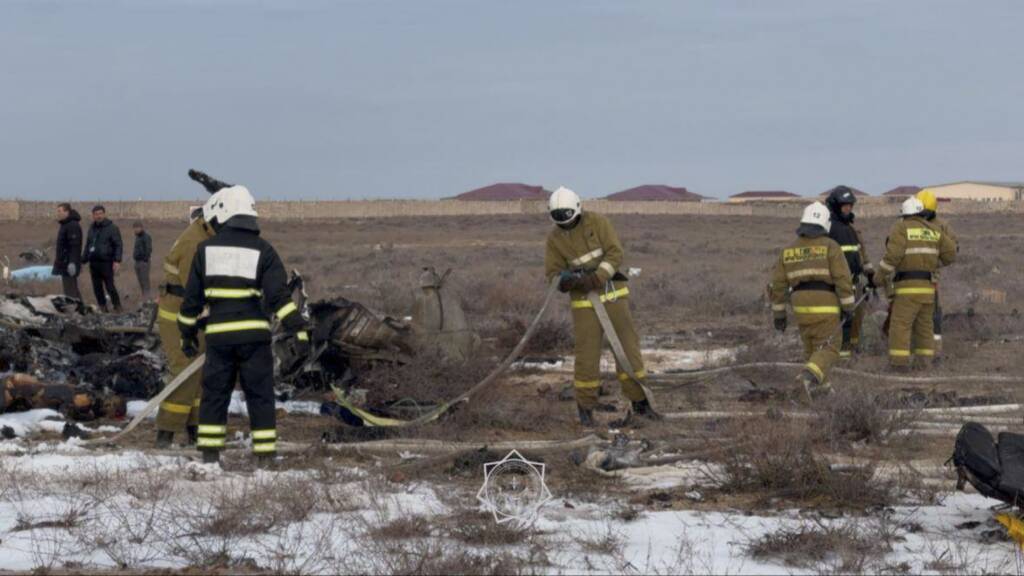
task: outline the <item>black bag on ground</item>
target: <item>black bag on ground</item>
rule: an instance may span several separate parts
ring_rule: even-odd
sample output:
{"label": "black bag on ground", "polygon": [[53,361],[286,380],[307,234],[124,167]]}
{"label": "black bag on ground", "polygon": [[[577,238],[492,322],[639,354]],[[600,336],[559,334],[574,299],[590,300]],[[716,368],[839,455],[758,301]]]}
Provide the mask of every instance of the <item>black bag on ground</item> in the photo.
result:
{"label": "black bag on ground", "polygon": [[969,482],[981,494],[1015,505],[1024,498],[1024,435],[1006,432],[1000,433],[997,442],[990,432],[981,424],[970,422],[963,426],[957,436],[952,461],[957,470],[960,481],[957,488],[962,488],[963,480]]}
{"label": "black bag on ground", "polygon": [[998,435],[998,451],[1002,472],[999,482],[999,490],[1010,499],[1006,500],[1013,503],[1024,502],[1024,435],[1010,432],[1003,432]]}

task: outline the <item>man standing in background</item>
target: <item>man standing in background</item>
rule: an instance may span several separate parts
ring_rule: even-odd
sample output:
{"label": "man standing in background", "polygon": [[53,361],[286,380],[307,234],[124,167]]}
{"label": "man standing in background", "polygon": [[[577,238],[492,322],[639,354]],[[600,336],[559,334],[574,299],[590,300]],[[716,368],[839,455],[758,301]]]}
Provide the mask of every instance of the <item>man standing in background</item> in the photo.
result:
{"label": "man standing in background", "polygon": [[109,294],[115,312],[122,312],[120,298],[115,285],[114,276],[119,269],[122,258],[123,245],[118,227],[106,218],[105,208],[101,205],[96,205],[92,211],[93,223],[90,228],[82,261],[90,265],[90,275],[97,304],[104,313],[108,311],[107,300],[105,292]]}
{"label": "man standing in background", "polygon": [[77,278],[81,270],[82,238],[82,231],[79,223],[81,219],[77,211],[73,210],[69,203],[60,203],[56,209],[57,219],[60,225],[55,250],[55,259],[52,274],[61,277],[64,296],[82,300],[78,285]]}
{"label": "man standing in background", "polygon": [[133,257],[136,275],[139,282],[141,297],[144,301],[150,299],[150,261],[152,253],[152,240],[150,236],[144,229],[142,221],[135,221],[133,224],[133,230],[135,235],[135,239],[133,251]]}

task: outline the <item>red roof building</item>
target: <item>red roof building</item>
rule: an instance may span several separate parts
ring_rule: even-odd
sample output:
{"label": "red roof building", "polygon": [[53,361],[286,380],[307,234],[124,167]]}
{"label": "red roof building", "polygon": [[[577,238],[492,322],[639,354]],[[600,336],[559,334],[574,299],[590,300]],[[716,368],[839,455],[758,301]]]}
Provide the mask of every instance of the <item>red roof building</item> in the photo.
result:
{"label": "red roof building", "polygon": [[[870,196],[870,194],[858,189],[849,186],[855,197],[859,198],[866,197]],[[834,191],[837,186],[824,191],[819,195],[822,197],[826,197]]]}
{"label": "red roof building", "polygon": [[688,190],[684,187],[675,187],[664,185],[642,185],[631,188],[609,195],[604,199],[615,201],[691,201],[698,202],[707,198]]}
{"label": "red roof building", "polygon": [[532,186],[520,183],[498,183],[468,191],[453,198],[457,200],[478,201],[504,201],[533,200],[546,201],[550,195],[549,191],[540,186]]}

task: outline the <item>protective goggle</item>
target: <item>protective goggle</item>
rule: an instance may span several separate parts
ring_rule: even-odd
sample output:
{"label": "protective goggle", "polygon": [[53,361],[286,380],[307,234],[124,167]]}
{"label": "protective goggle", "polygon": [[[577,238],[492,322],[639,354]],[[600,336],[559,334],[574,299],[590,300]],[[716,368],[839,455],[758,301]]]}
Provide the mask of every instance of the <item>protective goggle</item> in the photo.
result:
{"label": "protective goggle", "polygon": [[550,214],[553,221],[557,223],[566,223],[571,221],[576,216],[577,212],[574,208],[562,208],[560,209],[551,210]]}

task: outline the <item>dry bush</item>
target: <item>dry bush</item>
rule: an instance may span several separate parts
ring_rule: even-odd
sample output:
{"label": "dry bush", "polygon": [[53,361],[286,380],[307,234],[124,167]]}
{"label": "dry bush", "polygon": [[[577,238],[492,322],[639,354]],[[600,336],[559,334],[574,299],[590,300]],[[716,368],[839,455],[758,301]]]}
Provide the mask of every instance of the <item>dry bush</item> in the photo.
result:
{"label": "dry bush", "polygon": [[431,520],[421,515],[411,515],[409,516],[399,516],[379,525],[372,527],[369,531],[373,538],[392,540],[398,540],[430,537],[433,532],[433,525]]}
{"label": "dry bush", "polygon": [[756,559],[782,561],[785,565],[797,568],[817,570],[829,573],[860,573],[877,570],[884,554],[891,551],[895,536],[892,526],[883,519],[870,522],[827,523],[822,521],[809,522],[796,527],[785,527],[747,543],[747,553]]}
{"label": "dry bush", "polygon": [[[567,354],[572,352],[574,339],[572,326],[567,314],[561,314],[549,312],[546,318],[539,321],[533,335],[524,349],[524,355],[542,355],[546,356]],[[510,314],[502,315],[507,327],[499,333],[497,339],[497,344],[500,354],[504,355],[511,351],[525,334],[534,315],[524,316],[517,316]]]}
{"label": "dry bush", "polygon": [[534,540],[536,534],[533,530],[516,527],[508,523],[498,524],[491,515],[474,510],[461,510],[440,520],[448,537],[465,545],[475,547],[484,546],[488,547],[521,544]]}
{"label": "dry bush", "polygon": [[717,270],[699,263],[695,268],[678,269],[672,268],[642,276],[637,280],[635,289],[631,288],[631,300],[638,310],[657,310],[686,309],[689,318],[714,319],[759,313],[763,305],[763,296],[755,290],[736,290],[736,286],[748,286],[747,281],[759,286],[763,284],[763,279],[747,276],[734,282],[724,282]]}
{"label": "dry bush", "polygon": [[15,526],[10,529],[11,532],[30,531],[45,529],[55,529],[68,531],[79,526],[84,520],[86,512],[82,503],[75,501],[66,506],[59,507],[56,513],[44,515],[31,515],[23,510],[17,514]]}
{"label": "dry bush", "polygon": [[887,483],[873,480],[874,470],[871,466],[842,471],[832,471],[827,461],[816,453],[815,443],[820,440],[821,434],[812,423],[805,420],[756,418],[736,423],[735,428],[728,437],[741,439],[720,451],[721,475],[711,472],[723,491],[756,495],[762,504],[767,504],[776,499],[804,502],[843,508],[865,508],[892,504],[894,497]]}
{"label": "dry bush", "polygon": [[237,566],[246,544],[264,534],[273,535],[284,533],[291,525],[306,521],[317,505],[317,491],[311,489],[308,481],[271,476],[255,475],[242,481],[216,485],[211,492],[200,498],[176,498],[163,506],[167,518],[165,538],[170,555],[181,558],[196,567]]}
{"label": "dry bush", "polygon": [[524,573],[524,568],[520,560],[509,552],[473,551],[437,542],[416,541],[396,548],[389,549],[389,554],[377,557],[382,560],[373,572],[384,574],[411,574],[434,575],[467,574],[478,575],[507,575]]}
{"label": "dry bush", "polygon": [[856,384],[837,388],[835,393],[823,399],[815,405],[816,419],[816,428],[822,431],[833,447],[853,442],[884,443],[896,432],[906,428],[915,417],[915,413],[911,411],[896,412],[889,410],[884,402],[865,386]]}
{"label": "dry bush", "polygon": [[613,526],[609,521],[600,532],[594,533],[581,533],[576,535],[574,539],[585,553],[617,557],[621,555],[625,545],[625,539],[622,533]]}

